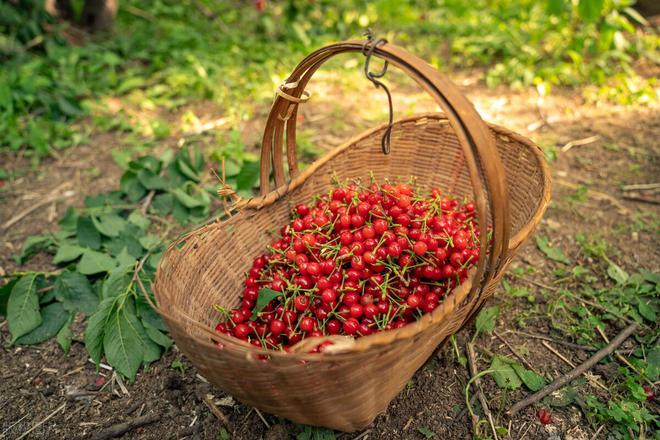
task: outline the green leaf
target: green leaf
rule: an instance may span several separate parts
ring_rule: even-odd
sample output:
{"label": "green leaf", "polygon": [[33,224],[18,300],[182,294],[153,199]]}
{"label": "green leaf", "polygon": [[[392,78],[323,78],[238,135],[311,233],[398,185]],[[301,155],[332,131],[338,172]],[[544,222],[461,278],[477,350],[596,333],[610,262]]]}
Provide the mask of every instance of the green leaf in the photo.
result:
{"label": "green leaf", "polygon": [[65,353],[65,354],[69,352],[72,343],[72,339],[73,335],[70,327],[73,321],[74,315],[70,314],[68,321],[64,325],[59,331],[56,336],[56,340],[62,349]]}
{"label": "green leaf", "polygon": [[30,256],[39,251],[47,248],[54,243],[50,235],[45,235],[43,236],[31,236],[26,239],[24,243],[20,253],[16,260],[18,264],[23,264]]}
{"label": "green leaf", "polygon": [[516,362],[511,362],[511,366],[518,376],[520,378],[527,388],[534,392],[539,390],[545,386],[545,379],[540,375],[534,372],[535,371],[528,370],[521,365]]}
{"label": "green leaf", "polygon": [[88,280],[85,276],[78,272],[64,271],[57,279],[54,286],[55,295],[58,301],[62,302],[66,310],[73,312],[81,312],[88,316],[93,314],[99,306],[99,299]]}
{"label": "green leaf", "polygon": [[547,0],[547,7],[546,9],[549,15],[558,15],[562,13],[564,9],[565,4],[565,0]]}
{"label": "green leaf", "polygon": [[252,315],[250,319],[255,320],[264,307],[274,299],[283,294],[268,288],[261,288],[259,291],[258,296],[254,310]]}
{"label": "green leaf", "polygon": [[247,191],[251,192],[252,188],[257,184],[259,177],[260,170],[260,166],[258,161],[249,161],[244,163],[239,174],[237,175],[236,180],[236,185],[238,190],[243,191]]}
{"label": "green leaf", "polygon": [[131,202],[136,203],[146,195],[147,191],[145,187],[141,184],[138,178],[136,173],[132,171],[126,171],[122,176],[120,180],[120,187],[121,191],[125,193],[128,198]]}
{"label": "green leaf", "polygon": [[102,291],[102,298],[104,299],[117,297],[125,293],[133,287],[131,281],[132,276],[131,273],[133,265],[123,265],[115,268],[111,271],[107,279],[103,282]]}
{"label": "green leaf", "polygon": [[121,252],[116,256],[116,261],[117,259],[118,266],[124,267],[128,266],[132,266],[135,264],[136,258],[129,253],[127,249],[128,248],[123,248]]}
{"label": "green leaf", "polygon": [[[168,330],[161,316],[157,313],[153,309],[146,301],[141,295],[136,301],[136,306],[138,314],[141,319],[145,324],[145,328],[147,325],[156,329],[164,332],[168,331]],[[145,287],[149,289],[148,283]]]}
{"label": "green leaf", "polygon": [[172,193],[177,200],[184,206],[188,208],[207,207],[210,203],[210,198],[207,192],[198,188],[191,184],[189,185],[185,185],[181,188],[176,188],[172,190]]}
{"label": "green leaf", "polygon": [[91,275],[99,273],[111,271],[117,264],[116,260],[112,256],[89,249],[87,249],[83,254],[81,259],[78,264],[77,269],[79,272],[85,275]]}
{"label": "green leaf", "polygon": [[96,229],[102,234],[108,237],[117,237],[126,225],[126,220],[118,215],[114,213],[111,213],[98,216],[92,216],[92,221]]}
{"label": "green leaf", "polygon": [[7,304],[12,290],[16,283],[17,283],[18,279],[13,279],[6,284],[0,287],[0,316],[7,316]]}
{"label": "green leaf", "polygon": [[39,301],[36,289],[37,274],[31,274],[23,277],[15,284],[11,292],[7,305],[7,318],[9,326],[9,330],[12,336],[12,343],[20,337],[28,333],[38,327],[42,323],[42,319],[39,309]]}
{"label": "green leaf", "polygon": [[608,276],[614,280],[617,284],[622,285],[626,283],[629,277],[629,276],[621,267],[610,261],[607,271]]}
{"label": "green leaf", "polygon": [[136,259],[142,257],[143,253],[143,249],[137,237],[143,236],[143,232],[139,227],[129,223],[120,233],[118,237],[114,237],[104,243],[105,246],[111,255],[118,256],[125,248],[129,255]]}
{"label": "green leaf", "polygon": [[146,322],[142,320],[146,333],[151,340],[160,346],[166,349],[170,348],[174,342],[170,338],[157,329],[153,327]]}
{"label": "green leaf", "polygon": [[162,177],[149,171],[143,169],[138,172],[137,177],[140,182],[146,189],[151,190],[166,190],[169,186],[168,182]]}
{"label": "green leaf", "polygon": [[149,250],[153,249],[161,243],[161,238],[155,235],[147,235],[143,237],[140,237],[139,242],[142,246],[144,249]]}
{"label": "green leaf", "polygon": [[571,259],[563,253],[563,251],[559,248],[550,246],[548,238],[537,235],[535,239],[538,247],[547,257],[553,260],[567,264],[571,264]]}
{"label": "green leaf", "polygon": [[61,303],[56,302],[45,307],[41,311],[42,320],[41,324],[28,333],[22,336],[15,341],[17,344],[26,345],[30,345],[43,342],[55,336],[69,319],[70,315]]}
{"label": "green leaf", "polygon": [[645,300],[639,297],[638,308],[640,315],[649,321],[654,322],[656,321],[656,312],[653,307],[650,303],[650,300]]}
{"label": "green leaf", "polygon": [[79,244],[83,247],[87,247],[96,250],[100,249],[101,245],[101,235],[90,218],[86,216],[82,216],[78,218],[77,225],[77,235]]}
{"label": "green leaf", "polygon": [[649,282],[657,285],[660,284],[660,274],[641,269],[640,273],[645,280]]}
{"label": "green leaf", "polygon": [[140,366],[145,358],[145,354],[147,347],[151,348],[143,339],[144,330],[140,322],[134,312],[128,305],[128,303],[124,303],[124,307],[118,308],[111,314],[106,324],[103,340],[103,346],[108,363],[112,366],[122,375],[133,381]]}
{"label": "green leaf", "polygon": [[500,310],[498,306],[494,306],[482,309],[476,318],[475,324],[476,330],[472,340],[475,340],[480,333],[492,331],[494,329]]}
{"label": "green leaf", "polygon": [[147,218],[138,210],[134,210],[128,217],[128,221],[133,224],[139,227],[143,231],[147,229],[150,225],[151,221]]}
{"label": "green leaf", "polygon": [[500,356],[494,356],[491,363],[490,370],[492,370],[491,374],[499,387],[505,389],[518,389],[523,383],[509,362],[509,360]]}
{"label": "green leaf", "polygon": [[69,262],[74,260],[81,256],[85,250],[85,248],[72,244],[68,243],[64,243],[58,250],[53,259],[53,264],[59,264]]}
{"label": "green leaf", "polygon": [[76,232],[77,227],[78,215],[73,207],[69,207],[61,218],[58,223],[61,230],[72,233]]}
{"label": "green leaf", "polygon": [[646,373],[649,379],[653,381],[656,381],[660,375],[660,346],[656,346],[651,350],[647,353],[647,359],[648,367]]}
{"label": "green leaf", "polygon": [[115,307],[115,298],[105,298],[100,304],[97,310],[87,321],[87,325],[84,338],[86,348],[92,360],[96,363],[97,367],[103,356],[103,345],[105,330],[107,323],[110,318],[111,314]]}
{"label": "green leaf", "polygon": [[433,431],[429,429],[429,428],[425,426],[422,426],[417,428],[417,430],[427,439],[433,438],[437,436],[437,434]]}
{"label": "green leaf", "polygon": [[174,198],[172,194],[168,193],[166,193],[155,196],[150,208],[155,213],[162,216],[168,215],[172,211],[173,207]]}
{"label": "green leaf", "polygon": [[579,0],[578,7],[578,13],[580,18],[588,22],[593,22],[597,20],[600,16],[603,9],[604,4],[604,0]]}

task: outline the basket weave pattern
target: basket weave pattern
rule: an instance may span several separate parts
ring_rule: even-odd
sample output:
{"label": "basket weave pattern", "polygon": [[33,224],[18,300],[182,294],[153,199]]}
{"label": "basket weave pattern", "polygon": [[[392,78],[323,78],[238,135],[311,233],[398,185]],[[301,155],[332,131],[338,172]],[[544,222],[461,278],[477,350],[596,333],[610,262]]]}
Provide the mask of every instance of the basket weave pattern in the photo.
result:
{"label": "basket weave pattern", "polygon": [[[212,331],[219,317],[212,307],[215,303],[230,308],[240,305],[245,273],[255,256],[259,255],[278,233],[280,226],[288,222],[293,206],[327,190],[333,174],[342,180],[359,178],[368,183],[372,172],[378,181],[414,178],[424,191],[436,186],[458,196],[474,197],[475,187],[466,158],[466,149],[456,132],[454,123],[443,113],[419,115],[394,122],[391,135],[391,154],[382,155],[381,139],[386,126],[374,128],[336,148],[299,174],[287,140],[290,180],[275,191],[264,191],[264,197],[252,200],[228,220],[208,224],[171,246],[161,260],[154,287],[159,310],[179,348],[210,382],[247,404],[301,423],[352,431],[363,428],[381,413],[443,340],[458,330],[492,293],[514,253],[531,234],[549,202],[550,186],[547,167],[542,153],[531,141],[504,128],[488,124],[487,129],[496,154],[488,159],[479,156],[476,161],[482,171],[486,161],[497,161],[507,193],[507,199],[494,204],[479,203],[489,224],[496,226],[495,210],[507,209],[510,216],[507,226],[508,239],[497,263],[481,258],[485,276],[478,278],[478,269],[446,298],[434,312],[403,328],[348,341],[344,338],[330,337],[338,343],[335,351],[321,355],[306,353],[305,340],[294,354],[266,351]],[[486,188],[487,201],[492,201],[493,195],[485,172],[476,179]],[[293,133],[283,120],[274,130],[276,141],[285,128],[289,139]],[[276,101],[273,111],[290,103]],[[212,341],[221,341],[225,348],[218,349]],[[296,92],[299,97],[305,84]]]}

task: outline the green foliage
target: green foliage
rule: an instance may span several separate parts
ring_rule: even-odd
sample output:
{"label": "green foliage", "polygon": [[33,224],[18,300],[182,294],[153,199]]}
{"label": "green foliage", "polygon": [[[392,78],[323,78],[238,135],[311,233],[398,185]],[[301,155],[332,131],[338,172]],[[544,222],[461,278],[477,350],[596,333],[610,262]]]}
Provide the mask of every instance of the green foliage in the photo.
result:
{"label": "green foliage", "polygon": [[430,439],[435,437],[438,435],[433,431],[426,426],[422,426],[417,428],[418,432],[422,434],[426,439]]}
{"label": "green foliage", "polygon": [[[155,361],[172,344],[163,322],[147,303],[140,288],[142,284],[150,295],[150,282],[163,249],[162,240],[175,225],[168,219],[173,218],[183,225],[208,218],[211,201],[210,192],[201,185],[205,160],[197,148],[182,149],[175,154],[167,153],[160,158],[145,156],[127,162],[120,189],[86,198],[84,207],[78,210],[68,209],[59,222],[60,230],[46,235],[27,238],[18,260],[22,262],[39,249],[53,253],[52,263],[63,267],[62,271],[50,273],[28,273],[0,288],[0,313],[7,316],[13,343],[34,344],[55,337],[65,352],[70,348],[72,336],[70,326],[76,314],[86,315],[85,344],[91,358],[98,364],[103,357],[120,373],[130,379],[134,379],[141,365]],[[144,206],[149,191],[153,191],[153,203],[170,195],[171,200],[166,209],[162,206]],[[159,235],[152,234],[152,219],[158,219]]]}
{"label": "green foliage", "polygon": [[296,440],[335,440],[336,436],[332,430],[326,428],[316,427],[305,425],[297,425],[300,430],[296,436]]}
{"label": "green foliage", "polygon": [[559,247],[551,246],[547,237],[536,235],[535,240],[538,248],[549,258],[556,261],[566,264],[571,264],[571,259],[567,256],[564,253]]}
{"label": "green foliage", "polygon": [[492,331],[494,329],[500,310],[498,306],[493,306],[482,309],[476,318],[475,327],[475,332],[473,336],[472,341],[474,341],[480,333]]}
{"label": "green foliage", "polygon": [[[25,0],[0,3],[0,149],[18,150],[28,146],[27,152],[37,157],[87,142],[88,129],[76,122],[90,116],[95,130],[125,132],[151,141],[171,135],[171,125],[156,116],[143,121],[132,116],[130,106],[146,109],[161,108],[172,109],[204,99],[219,103],[233,121],[251,115],[256,100],[267,106],[274,87],[300,58],[321,44],[359,36],[367,26],[427,57],[437,66],[488,66],[486,80],[489,85],[535,86],[544,95],[555,85],[591,85],[584,90],[587,97],[629,103],[656,102],[656,78],[640,78],[631,66],[642,57],[657,61],[658,35],[639,31],[633,26],[645,22],[630,6],[631,1],[582,0],[510,1],[421,0],[401,2],[381,0],[375,2],[339,0],[334,2],[297,0],[267,3],[266,11],[258,13],[250,2],[235,4],[205,0],[193,2],[130,0],[120,4],[116,35],[103,38],[81,37],[73,44],[65,25],[59,25],[43,11],[43,2]],[[108,112],[107,97],[118,98],[122,105],[118,112]],[[159,180],[147,176],[139,181],[148,188],[160,185]],[[230,155],[232,171],[245,160]],[[246,186],[255,174],[246,173],[242,179]]]}

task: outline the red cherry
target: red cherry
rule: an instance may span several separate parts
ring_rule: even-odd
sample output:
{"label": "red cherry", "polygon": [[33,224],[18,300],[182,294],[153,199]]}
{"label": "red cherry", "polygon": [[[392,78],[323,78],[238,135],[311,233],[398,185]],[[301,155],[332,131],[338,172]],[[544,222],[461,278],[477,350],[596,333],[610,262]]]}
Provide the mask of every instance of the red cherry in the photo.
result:
{"label": "red cherry", "polygon": [[294,300],[294,305],[296,309],[297,310],[301,312],[302,312],[308,309],[309,305],[309,298],[306,296],[302,295],[298,295]]}
{"label": "red cherry", "polygon": [[344,332],[348,335],[352,335],[356,333],[358,329],[359,325],[358,321],[354,318],[350,318],[343,322],[343,328]]}
{"label": "red cherry", "polygon": [[277,319],[273,319],[270,323],[269,328],[271,332],[275,335],[276,335],[283,333],[286,329],[286,325],[283,320]]}
{"label": "red cherry", "polygon": [[428,250],[428,245],[423,241],[418,241],[414,243],[413,247],[413,251],[418,255],[424,255]]}
{"label": "red cherry", "polygon": [[541,423],[541,424],[546,425],[552,423],[552,419],[550,411],[544,408],[543,408],[539,410],[537,414],[538,418]]}
{"label": "red cherry", "polygon": [[313,331],[315,326],[314,323],[314,319],[310,317],[306,316],[306,317],[301,318],[299,325],[301,331],[305,332],[309,332]]}

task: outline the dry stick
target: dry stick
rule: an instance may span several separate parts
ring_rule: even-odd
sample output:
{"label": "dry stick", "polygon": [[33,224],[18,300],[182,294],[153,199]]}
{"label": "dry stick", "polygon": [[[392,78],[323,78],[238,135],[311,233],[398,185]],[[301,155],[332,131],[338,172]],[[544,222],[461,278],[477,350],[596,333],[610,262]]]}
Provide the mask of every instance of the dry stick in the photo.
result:
{"label": "dry stick", "polygon": [[637,323],[633,323],[627,327],[612,340],[607,346],[600,350],[576,368],[572,370],[568,373],[560,377],[547,386],[527,398],[520,401],[514,405],[508,412],[509,415],[514,415],[522,409],[537,402],[546,396],[567,384],[591,368],[601,360],[610,354],[628,338],[638,327]]}
{"label": "dry stick", "polygon": [[141,214],[146,215],[148,209],[154,198],[156,192],[155,190],[151,190],[147,195],[144,200],[141,209]]}
{"label": "dry stick", "polygon": [[257,408],[254,408],[255,411],[259,417],[268,429],[270,428],[270,426],[269,424],[261,413]]}
{"label": "dry stick", "polygon": [[33,426],[27,431],[17,438],[16,440],[19,440],[25,437],[31,432],[40,426],[65,408],[66,404],[65,402],[46,417],[39,422]]}
{"label": "dry stick", "polygon": [[656,205],[660,205],[660,201],[658,200],[646,198],[638,196],[630,196],[624,195],[622,198],[626,200],[639,202]]}
{"label": "dry stick", "polygon": [[567,347],[584,351],[597,351],[597,348],[558,340],[543,335],[535,334],[513,330],[508,330],[504,333],[512,333],[531,338],[552,342],[559,345],[563,345]]}
{"label": "dry stick", "polygon": [[[480,385],[480,379],[476,378],[474,382],[477,389],[477,394],[483,410],[487,417],[495,440],[499,440],[497,434],[489,407]],[[476,358],[473,344],[468,342],[466,345],[466,349],[471,377],[476,377],[478,373],[477,374]],[[473,418],[473,423],[475,431],[475,436],[478,436],[478,432],[477,428],[478,424]]]}
{"label": "dry stick", "polygon": [[[571,367],[575,369],[576,365],[547,343],[546,341],[540,342],[550,351],[554,354],[564,362]],[[597,379],[587,376],[585,371],[585,377],[591,384],[596,386],[604,390],[604,391],[609,392],[608,388],[599,381]]]}
{"label": "dry stick", "polygon": [[229,426],[229,421],[227,418],[224,413],[221,412],[213,402],[212,399],[207,396],[201,399],[203,400],[203,401],[206,405],[211,411],[225,426]]}
{"label": "dry stick", "polygon": [[[614,353],[616,357],[633,371],[644,379],[650,386],[654,386],[653,382],[652,382],[642,375],[639,370],[635,367],[623,356],[619,353],[615,351]],[[606,343],[610,342],[606,335],[600,327],[596,326],[597,330]]]}
{"label": "dry stick", "polygon": [[118,423],[98,432],[90,437],[89,440],[105,440],[117,437],[126,433],[134,429],[160,420],[161,416],[155,413],[145,415],[126,422]]}
{"label": "dry stick", "polygon": [[[627,208],[622,205],[616,198],[608,194],[590,189],[587,192],[588,197],[590,195],[594,199],[604,201],[608,201],[618,209],[621,214],[629,214],[630,212]],[[564,186],[573,189],[578,189],[579,185],[571,182],[560,179],[552,181]]]}
{"label": "dry stick", "polygon": [[660,189],[660,183],[646,183],[644,184],[636,184],[624,185],[620,188],[624,191],[647,190]]}
{"label": "dry stick", "polygon": [[509,349],[526,367],[538,374],[540,374],[527,360],[516,351],[508,341],[503,338],[500,334],[495,331],[493,331],[494,335],[509,348]]}
{"label": "dry stick", "polygon": [[567,143],[561,148],[561,152],[564,153],[568,151],[572,148],[576,146],[580,146],[589,144],[594,142],[600,139],[600,135],[595,135],[589,137],[573,141],[571,141]]}
{"label": "dry stick", "polygon": [[601,425],[595,433],[591,438],[590,440],[596,440],[596,439],[602,430],[604,429],[605,425]]}
{"label": "dry stick", "polygon": [[40,208],[50,203],[66,198],[72,197],[75,193],[74,191],[70,190],[60,194],[60,191],[63,187],[69,185],[66,183],[59,186],[52,191],[51,194],[42,199],[38,202],[17,214],[2,225],[2,229],[6,232],[8,229],[28,215]]}

